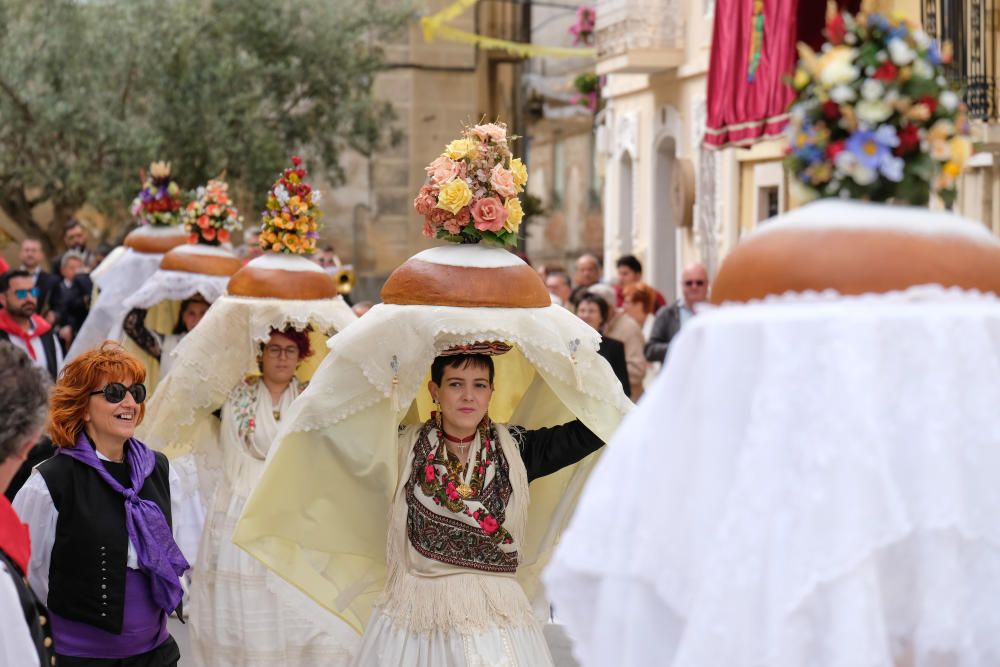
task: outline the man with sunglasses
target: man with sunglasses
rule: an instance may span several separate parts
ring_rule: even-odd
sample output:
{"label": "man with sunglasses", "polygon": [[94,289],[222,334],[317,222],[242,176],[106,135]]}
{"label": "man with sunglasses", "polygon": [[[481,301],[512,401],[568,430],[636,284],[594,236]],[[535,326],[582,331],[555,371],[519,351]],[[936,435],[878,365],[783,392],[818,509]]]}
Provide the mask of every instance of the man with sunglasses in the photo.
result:
{"label": "man with sunglasses", "polygon": [[669,307],[660,310],[655,317],[650,336],[644,350],[646,359],[651,362],[664,362],[670,343],[686,322],[696,314],[698,305],[706,301],[708,297],[709,287],[707,272],[703,264],[695,263],[684,269],[681,280],[683,297]]}
{"label": "man with sunglasses", "polygon": [[46,369],[54,381],[63,363],[62,350],[56,339],[51,325],[38,314],[39,302],[39,290],[32,275],[27,271],[16,270],[5,273],[0,279],[0,305],[4,306],[0,314],[0,340],[6,340],[26,352],[35,364]]}

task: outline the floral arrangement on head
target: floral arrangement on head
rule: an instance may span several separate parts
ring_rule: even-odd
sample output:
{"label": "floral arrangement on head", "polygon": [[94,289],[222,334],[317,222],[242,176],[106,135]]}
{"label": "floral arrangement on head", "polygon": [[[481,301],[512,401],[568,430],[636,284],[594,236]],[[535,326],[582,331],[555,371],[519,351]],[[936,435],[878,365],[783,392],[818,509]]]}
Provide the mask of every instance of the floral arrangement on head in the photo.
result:
{"label": "floral arrangement on head", "polygon": [[200,186],[195,193],[195,199],[188,203],[183,212],[182,217],[185,229],[189,234],[189,242],[213,245],[228,242],[232,232],[242,228],[243,219],[229,197],[227,183],[220,179],[212,179],[204,186]]}
{"label": "floral arrangement on head", "polygon": [[322,214],[317,205],[320,199],[320,192],[303,181],[307,173],[299,156],[292,156],[292,168],[286,168],[270,190],[267,201],[266,209],[262,214],[262,229],[260,237],[260,245],[263,249],[278,252],[297,254],[309,254],[315,252],[318,238],[319,220]]}
{"label": "floral arrangement on head", "polygon": [[466,128],[461,138],[450,142],[442,154],[426,167],[429,182],[423,186],[414,202],[414,209],[425,218],[423,234],[430,238],[440,238],[459,243],[477,243],[481,241],[504,245],[516,245],[517,233],[524,214],[518,194],[524,190],[528,177],[526,168],[520,159],[512,157],[505,125],[501,123],[489,123]]}
{"label": "floral arrangement on head", "polygon": [[171,163],[159,161],[151,163],[148,176],[140,169],[140,178],[143,183],[142,188],[131,204],[130,212],[140,225],[171,226],[179,224],[182,205],[180,197],[181,191],[178,185],[171,180]]}
{"label": "floral arrangement on head", "polygon": [[594,7],[590,6],[582,6],[577,8],[576,15],[576,22],[569,27],[569,32],[574,36],[574,45],[582,43],[592,45],[596,26],[596,11]]}
{"label": "floral arrangement on head", "polygon": [[958,92],[948,86],[942,66],[950,61],[950,49],[941,49],[925,32],[901,16],[888,17],[863,11],[856,16],[836,11],[831,2],[825,33],[828,41],[819,55],[800,43],[800,62],[792,82],[797,97],[791,108],[788,130],[791,145],[785,163],[809,196],[849,198],[926,206],[933,191],[950,207],[956,196],[956,180],[972,152],[966,113]]}

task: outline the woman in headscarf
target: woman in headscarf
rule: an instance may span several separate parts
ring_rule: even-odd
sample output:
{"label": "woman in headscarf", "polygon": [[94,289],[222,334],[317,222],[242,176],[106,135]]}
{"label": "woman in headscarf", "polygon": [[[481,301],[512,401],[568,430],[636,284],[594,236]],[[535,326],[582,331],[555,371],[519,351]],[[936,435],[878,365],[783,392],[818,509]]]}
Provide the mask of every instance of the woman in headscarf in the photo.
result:
{"label": "woman in headscarf", "polygon": [[40,598],[47,600],[59,666],[102,665],[168,666],[179,661],[179,648],[167,631],[166,617],[181,605],[182,591],[180,576],[189,568],[171,532],[171,517],[178,503],[177,480],[163,454],[153,452],[132,435],[144,416],[145,371],[139,362],[110,340],[99,348],[84,353],[65,367],[52,393],[49,432],[58,454],[38,466],[14,500],[14,507],[29,527],[33,545],[28,578]]}

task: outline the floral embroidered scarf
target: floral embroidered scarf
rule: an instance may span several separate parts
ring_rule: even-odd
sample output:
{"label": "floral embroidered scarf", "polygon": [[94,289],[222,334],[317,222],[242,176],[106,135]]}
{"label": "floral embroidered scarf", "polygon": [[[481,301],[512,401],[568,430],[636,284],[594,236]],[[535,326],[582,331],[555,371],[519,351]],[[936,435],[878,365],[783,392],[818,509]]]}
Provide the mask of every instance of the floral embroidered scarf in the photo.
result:
{"label": "floral embroidered scarf", "polygon": [[495,573],[516,573],[519,554],[511,536],[503,527],[507,505],[512,493],[508,463],[500,446],[495,427],[490,427],[490,439],[493,448],[485,472],[482,490],[472,498],[464,499],[453,493],[446,495],[434,492],[447,476],[447,463],[436,456],[439,442],[436,426],[430,420],[420,429],[414,449],[413,460],[405,486],[407,506],[407,536],[414,549],[425,557],[455,566]]}

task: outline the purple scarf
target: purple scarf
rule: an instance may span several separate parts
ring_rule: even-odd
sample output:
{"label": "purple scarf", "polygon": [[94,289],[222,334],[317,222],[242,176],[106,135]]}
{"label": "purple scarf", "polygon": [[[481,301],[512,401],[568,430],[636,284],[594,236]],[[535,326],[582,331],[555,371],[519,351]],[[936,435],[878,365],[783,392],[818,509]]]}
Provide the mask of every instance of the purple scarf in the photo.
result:
{"label": "purple scarf", "polygon": [[73,448],[59,447],[58,453],[70,456],[94,469],[111,488],[125,497],[126,526],[129,539],[135,548],[139,566],[150,576],[153,601],[169,615],[181,601],[183,592],[179,580],[180,575],[190,567],[174,540],[169,526],[161,509],[155,502],[140,498],[138,494],[155,466],[155,455],[148,447],[133,437],[127,441],[126,454],[130,469],[131,488],[124,488],[105,468],[86,434],[82,432]]}

